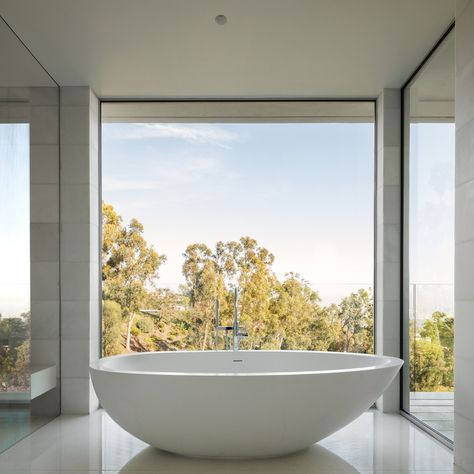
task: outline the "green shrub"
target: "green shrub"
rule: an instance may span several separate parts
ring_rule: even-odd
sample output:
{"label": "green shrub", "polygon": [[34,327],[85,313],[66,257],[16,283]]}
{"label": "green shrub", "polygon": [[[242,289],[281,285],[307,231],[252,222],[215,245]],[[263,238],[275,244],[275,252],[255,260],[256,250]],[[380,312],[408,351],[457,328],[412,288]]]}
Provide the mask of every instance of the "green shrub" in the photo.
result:
{"label": "green shrub", "polygon": [[410,387],[412,391],[419,391],[426,392],[437,391],[442,383],[445,366],[443,350],[442,346],[438,343],[434,343],[429,339],[418,338],[412,341],[410,353]]}
{"label": "green shrub", "polygon": [[431,318],[424,321],[418,336],[415,337],[414,324],[410,321],[410,385],[412,391],[449,391],[453,390],[454,380],[454,318],[446,313],[440,312],[434,312]]}
{"label": "green shrub", "polygon": [[121,308],[119,304],[110,300],[105,300],[103,303],[102,318],[102,346],[103,356],[109,356],[121,353],[121,347],[120,343],[121,339]]}
{"label": "green shrub", "polygon": [[154,324],[152,319],[144,316],[137,320],[136,325],[137,328],[143,333],[150,333],[154,328]]}
{"label": "green shrub", "polygon": [[135,326],[133,328],[132,326],[130,333],[134,336],[136,337],[137,336],[140,334],[140,330]]}

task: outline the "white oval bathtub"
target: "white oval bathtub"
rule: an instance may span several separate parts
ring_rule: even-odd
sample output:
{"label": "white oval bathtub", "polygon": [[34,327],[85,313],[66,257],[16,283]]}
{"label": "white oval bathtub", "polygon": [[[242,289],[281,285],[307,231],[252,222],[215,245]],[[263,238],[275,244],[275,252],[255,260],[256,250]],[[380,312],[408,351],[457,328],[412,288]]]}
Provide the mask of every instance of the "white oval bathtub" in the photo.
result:
{"label": "white oval bathtub", "polygon": [[395,377],[404,361],[396,358],[347,353],[296,351],[205,351],[201,352],[158,352],[121,355],[101,359],[91,365],[92,382],[102,406],[119,425],[138,438],[158,448],[187,456],[216,457],[267,457],[295,452],[311,445],[339,429],[357,417],[373,404]]}

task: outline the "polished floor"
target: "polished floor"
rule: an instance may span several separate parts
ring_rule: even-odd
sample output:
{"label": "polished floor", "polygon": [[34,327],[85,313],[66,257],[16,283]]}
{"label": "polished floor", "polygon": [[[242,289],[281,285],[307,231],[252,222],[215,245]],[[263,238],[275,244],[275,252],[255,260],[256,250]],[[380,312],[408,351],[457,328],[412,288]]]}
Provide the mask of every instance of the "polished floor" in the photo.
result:
{"label": "polished floor", "polygon": [[[100,410],[89,416],[61,416],[18,443],[0,456],[0,472],[11,474],[55,474],[61,472],[69,474],[116,473],[168,473],[179,474],[288,473],[425,473],[454,473],[452,452],[424,433],[399,415],[383,415],[375,410],[368,411],[348,426],[305,451],[290,456],[264,460],[247,460],[239,461],[192,459],[169,454],[150,447],[122,430],[104,411]],[[135,409],[132,401],[129,410]]]}
{"label": "polished floor", "polygon": [[410,392],[410,413],[428,425],[442,434],[450,440],[454,440],[454,392]]}
{"label": "polished floor", "polygon": [[51,417],[45,417],[33,416],[31,415],[29,406],[12,406],[4,405],[0,407],[0,453],[1,453],[42,426],[51,421]]}

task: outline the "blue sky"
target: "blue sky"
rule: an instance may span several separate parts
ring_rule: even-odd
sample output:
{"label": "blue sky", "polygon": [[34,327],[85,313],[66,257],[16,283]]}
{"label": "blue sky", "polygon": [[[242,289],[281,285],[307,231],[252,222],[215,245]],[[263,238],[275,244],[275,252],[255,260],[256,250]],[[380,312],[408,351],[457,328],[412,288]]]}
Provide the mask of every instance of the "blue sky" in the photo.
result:
{"label": "blue sky", "polygon": [[9,316],[28,311],[30,306],[30,273],[29,206],[29,124],[0,124],[0,315]]}
{"label": "blue sky", "polygon": [[454,167],[455,135],[454,124],[450,123],[411,124],[410,155],[410,255],[412,264],[410,269],[411,279],[417,283],[440,283],[449,284],[454,282]]}
{"label": "blue sky", "polygon": [[434,310],[442,310],[454,314],[454,179],[455,128],[454,123],[416,123],[410,125],[410,160],[409,175],[410,196],[409,203],[410,210],[409,233],[409,282],[417,285],[416,305],[417,315],[428,318]]}
{"label": "blue sky", "polygon": [[[337,301],[357,287],[373,285],[373,124],[103,124],[103,198],[115,206],[126,222],[136,216],[145,226],[145,237],[169,259],[162,268],[159,285],[174,288],[184,281],[181,274],[182,254],[189,242],[202,242],[212,247],[217,240],[234,240],[244,235],[254,237],[276,255],[274,268],[279,277],[290,271],[298,272],[320,292],[324,303]],[[454,124],[412,124],[410,147],[410,283],[427,284],[419,288],[418,311],[429,313],[434,306],[450,311],[454,265]],[[0,310],[3,315],[12,315],[29,310],[29,130],[27,124],[0,124]]]}
{"label": "blue sky", "polygon": [[145,225],[145,236],[158,252],[166,254],[168,260],[161,270],[159,286],[175,288],[184,281],[181,274],[182,254],[189,243],[203,242],[212,247],[219,240],[235,240],[245,235],[251,236],[275,254],[274,270],[281,278],[288,271],[298,272],[319,291],[325,303],[337,301],[355,288],[373,285],[373,254],[374,132],[372,124],[103,124],[103,200],[112,203],[127,223],[134,216]]}
{"label": "blue sky", "polygon": [[[373,124],[184,124],[103,124],[103,198],[115,206],[127,223],[134,216],[145,224],[145,238],[169,258],[161,271],[159,286],[175,288],[183,281],[181,270],[183,251],[190,242],[203,242],[212,247],[217,240],[234,240],[244,235],[254,237],[276,255],[274,269],[279,277],[290,271],[298,272],[320,292],[324,303],[335,302],[359,286],[373,286]],[[418,288],[418,311],[429,313],[434,305],[449,312],[452,300],[454,231],[454,124],[412,124],[410,147],[410,283],[427,284]],[[1,124],[0,129],[0,304],[0,314],[11,315],[29,310],[29,173],[28,124]],[[442,290],[434,285],[445,284]]]}

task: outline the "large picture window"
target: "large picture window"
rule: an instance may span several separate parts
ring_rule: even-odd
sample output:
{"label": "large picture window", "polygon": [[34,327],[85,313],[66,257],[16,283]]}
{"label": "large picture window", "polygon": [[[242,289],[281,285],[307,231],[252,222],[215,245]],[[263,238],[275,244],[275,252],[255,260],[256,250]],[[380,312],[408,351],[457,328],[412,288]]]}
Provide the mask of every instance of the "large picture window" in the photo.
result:
{"label": "large picture window", "polygon": [[248,337],[241,341],[241,349],[323,350],[373,353],[374,177],[374,104],[370,102],[350,103],[146,103],[140,104],[104,103],[102,128],[103,306],[103,355],[132,351],[224,349],[225,337],[215,338],[216,303],[222,325],[232,325],[236,287],[239,291],[238,307],[241,325],[247,327]]}
{"label": "large picture window", "polygon": [[417,75],[405,89],[405,245],[405,264],[404,289],[405,297],[404,320],[404,357],[407,362],[404,368],[404,386],[403,409],[448,440],[453,440],[454,330],[454,178],[455,156],[454,95],[454,36],[452,32],[435,51]]}

